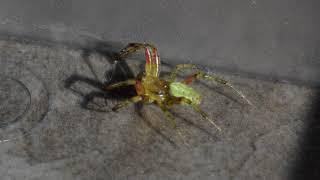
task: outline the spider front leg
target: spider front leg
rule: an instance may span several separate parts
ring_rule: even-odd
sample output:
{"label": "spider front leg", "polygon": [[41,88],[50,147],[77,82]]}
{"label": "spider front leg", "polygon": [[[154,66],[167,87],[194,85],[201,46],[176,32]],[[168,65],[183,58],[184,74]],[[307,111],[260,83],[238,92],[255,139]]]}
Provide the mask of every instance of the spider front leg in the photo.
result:
{"label": "spider front leg", "polygon": [[140,96],[135,96],[131,98],[119,103],[112,108],[112,111],[117,111],[117,110],[126,106],[133,103],[137,103],[141,101],[142,101],[142,97]]}
{"label": "spider front leg", "polygon": [[134,85],[136,84],[136,80],[134,79],[130,79],[128,80],[122,81],[109,85],[105,87],[105,90],[111,90],[115,88],[118,88],[124,86],[129,86]]}
{"label": "spider front leg", "polygon": [[137,51],[141,49],[144,49],[145,51],[145,56],[146,60],[145,69],[146,76],[158,77],[160,72],[160,59],[156,47],[150,44],[146,43],[129,43],[126,47],[121,50],[119,54],[119,58],[124,58]]}
{"label": "spider front leg", "polygon": [[[142,100],[142,97],[140,96],[135,96],[129,99],[119,103],[112,108],[112,111],[116,111],[121,108],[126,106],[132,103],[136,103]],[[136,80],[132,79],[128,79],[130,80],[122,81],[106,86],[105,89],[107,90],[111,90],[115,88],[118,88],[123,86],[127,86],[134,85],[136,84]]]}
{"label": "spider front leg", "polygon": [[121,58],[125,58],[129,56],[131,54],[132,54],[141,49],[143,49],[147,47],[149,47],[153,49],[156,49],[155,46],[151,45],[152,44],[142,43],[129,43],[125,48],[121,49],[119,55]]}

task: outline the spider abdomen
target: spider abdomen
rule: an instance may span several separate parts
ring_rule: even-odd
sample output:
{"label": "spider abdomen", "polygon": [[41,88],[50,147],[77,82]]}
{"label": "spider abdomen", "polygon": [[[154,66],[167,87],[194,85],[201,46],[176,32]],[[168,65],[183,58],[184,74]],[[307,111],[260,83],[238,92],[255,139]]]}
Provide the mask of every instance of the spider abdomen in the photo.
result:
{"label": "spider abdomen", "polygon": [[191,87],[183,83],[179,82],[172,82],[174,83],[170,83],[169,87],[170,89],[169,91],[172,96],[176,97],[180,97],[185,98],[190,101],[191,101],[191,104],[198,105],[200,104],[201,100],[201,95]]}

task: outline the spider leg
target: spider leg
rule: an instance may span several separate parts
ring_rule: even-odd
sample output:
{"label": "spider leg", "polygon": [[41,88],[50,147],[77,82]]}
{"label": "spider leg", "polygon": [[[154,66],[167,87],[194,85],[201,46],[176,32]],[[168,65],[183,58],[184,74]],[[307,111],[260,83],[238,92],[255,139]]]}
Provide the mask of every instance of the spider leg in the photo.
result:
{"label": "spider leg", "polygon": [[183,134],[177,127],[175,119],[173,115],[168,111],[166,107],[160,106],[162,110],[165,115],[165,119],[169,122],[172,128],[176,130],[181,139],[182,139],[183,143],[189,146],[189,145],[186,141],[184,136],[183,135]]}
{"label": "spider leg", "polygon": [[166,120],[168,121],[172,128],[176,129],[177,127],[175,119],[173,115],[169,112],[167,108],[163,107],[161,107],[161,109],[165,115]]}
{"label": "spider leg", "polygon": [[209,117],[205,112],[200,109],[201,108],[195,105],[192,105],[193,109],[200,114],[203,118],[207,120],[215,127],[220,131],[221,131],[221,129],[216,123],[215,124],[213,120],[209,118]]}
{"label": "spider leg", "polygon": [[129,56],[131,54],[132,54],[141,49],[143,49],[147,47],[149,47],[153,49],[155,49],[155,46],[152,45],[147,43],[129,43],[128,45],[121,50],[120,51],[119,55],[121,58],[125,58]]}
{"label": "spider leg", "polygon": [[107,90],[111,90],[115,88],[120,88],[118,87],[126,86],[135,85],[136,81],[137,80],[131,79],[123,81],[122,81],[109,85],[104,88]]}
{"label": "spider leg", "polygon": [[144,49],[145,51],[145,55],[146,61],[145,68],[146,76],[149,76],[158,77],[160,72],[160,59],[156,47],[150,44],[144,43],[129,43],[127,46],[120,51],[119,56],[120,58],[124,58],[137,51],[141,49]]}
{"label": "spider leg", "polygon": [[185,78],[183,82],[187,84],[189,84],[196,79],[199,79],[212,80],[216,82],[224,85],[230,88],[234,91],[243,99],[250,105],[253,105],[244,95],[242,92],[233,87],[234,86],[227,81],[220,77],[216,75],[210,75],[199,69],[196,65],[190,64],[178,64],[172,72],[171,72],[169,81],[172,82],[174,81],[178,72],[184,69],[195,69],[198,71],[195,73],[190,75]]}
{"label": "spider leg", "polygon": [[185,98],[182,98],[180,102],[180,104],[186,104],[191,106],[195,111],[199,113],[202,117],[203,118],[207,120],[215,127],[220,131],[221,131],[221,128],[211,119],[209,117],[204,111],[202,111],[198,105],[192,104],[193,103],[189,100]]}
{"label": "spider leg", "polygon": [[244,94],[239,90],[238,90],[231,84],[227,81],[220,77],[216,75],[209,75],[206,73],[202,71],[200,71],[193,75],[193,76],[198,79],[212,80],[216,82],[224,85],[230,88],[238,94],[238,96],[239,96],[246,101],[249,105],[253,106],[253,105],[250,100],[246,98]]}
{"label": "spider leg", "polygon": [[140,96],[135,96],[131,98],[121,102],[116,105],[112,108],[112,111],[117,111],[117,110],[126,106],[132,103],[136,103],[140,101],[142,101],[142,97]]}
{"label": "spider leg", "polygon": [[176,77],[179,72],[180,71],[184,69],[198,69],[195,65],[191,64],[178,64],[178,66],[177,64],[175,68],[171,73],[169,79],[170,83],[171,82],[175,81]]}

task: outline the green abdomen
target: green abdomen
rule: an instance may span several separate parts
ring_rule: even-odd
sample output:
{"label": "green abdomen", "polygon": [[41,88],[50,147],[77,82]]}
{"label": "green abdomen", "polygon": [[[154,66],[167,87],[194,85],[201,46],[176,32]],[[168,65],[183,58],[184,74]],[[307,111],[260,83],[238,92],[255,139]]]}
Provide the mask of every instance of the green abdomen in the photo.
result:
{"label": "green abdomen", "polygon": [[170,84],[170,91],[169,91],[172,96],[179,97],[183,97],[191,101],[191,103],[195,105],[199,105],[201,101],[201,95],[197,92],[191,87],[183,83],[179,82],[174,82]]}

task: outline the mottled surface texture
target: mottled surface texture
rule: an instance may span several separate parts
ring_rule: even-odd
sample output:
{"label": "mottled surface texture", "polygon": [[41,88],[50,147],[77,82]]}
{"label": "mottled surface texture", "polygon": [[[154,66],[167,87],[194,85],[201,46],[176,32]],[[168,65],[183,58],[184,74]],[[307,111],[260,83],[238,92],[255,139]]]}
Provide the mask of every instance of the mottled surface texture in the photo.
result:
{"label": "mottled surface texture", "polygon": [[[126,95],[126,91],[121,94],[109,96],[99,89],[100,83],[106,82],[105,72],[112,69],[108,57],[95,52],[90,53],[86,51],[65,46],[57,46],[9,40],[0,42],[0,54],[1,100],[0,107],[1,121],[0,166],[1,179],[143,179],[288,179],[295,167],[299,145],[299,139],[305,126],[305,120],[315,94],[315,89],[283,83],[269,82],[219,73],[245,93],[255,106],[251,107],[245,105],[232,92],[213,83],[199,82],[193,85],[205,97],[201,106],[216,122],[223,130],[219,132],[207,122],[202,120],[199,115],[186,107],[178,106],[172,109],[188,147],[177,133],[168,126],[161,111],[156,106],[129,106],[118,113],[110,112],[110,108]],[[134,74],[138,72],[144,60],[128,59],[128,66]],[[171,67],[163,66],[163,72],[168,72]]]}
{"label": "mottled surface texture", "polygon": [[[216,180],[231,179],[255,180],[262,179],[283,180],[320,179],[320,95],[319,91],[320,83],[320,21],[319,0],[300,1],[296,0],[174,0],[141,1],[115,0],[1,0],[0,7],[0,180],[73,179],[133,179],[158,180],[175,179],[187,180],[200,179]],[[249,98],[255,106],[250,108],[229,90],[213,83],[199,82],[193,85],[205,98],[201,106],[222,129],[221,133],[189,108],[177,106],[172,109],[185,140],[186,146],[177,132],[168,126],[160,109],[154,106],[130,106],[117,113],[110,112],[110,107],[133,94],[130,88],[107,94],[101,90],[102,85],[109,81],[123,80],[139,72],[144,61],[141,54],[114,66],[110,57],[127,43],[133,41],[154,43],[159,49],[162,60],[166,65],[162,66],[164,76],[177,62],[193,62],[211,73],[217,73],[229,80]]]}

